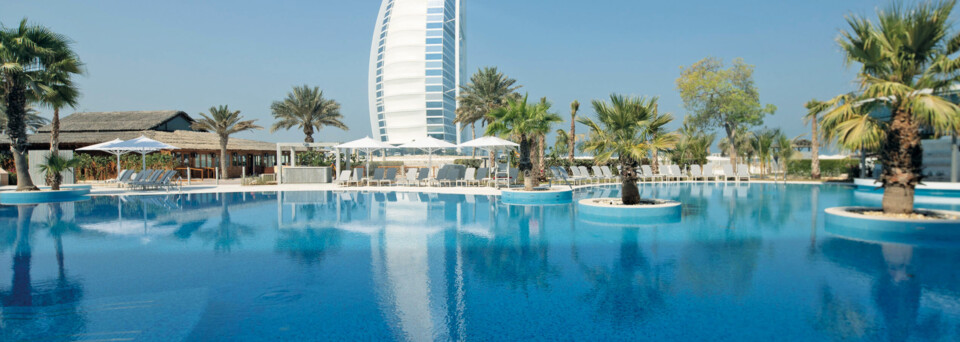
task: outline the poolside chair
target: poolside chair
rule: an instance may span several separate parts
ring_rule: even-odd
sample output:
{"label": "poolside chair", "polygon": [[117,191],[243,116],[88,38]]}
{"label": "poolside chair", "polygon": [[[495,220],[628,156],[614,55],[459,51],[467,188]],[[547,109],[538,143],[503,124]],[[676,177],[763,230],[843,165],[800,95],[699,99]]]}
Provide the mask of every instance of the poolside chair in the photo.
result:
{"label": "poolside chair", "polygon": [[669,168],[673,174],[677,179],[678,182],[682,179],[689,179],[689,177],[688,176],[683,174],[682,170],[680,169],[679,165],[670,165]]}
{"label": "poolside chair", "polygon": [[397,185],[401,185],[408,186],[419,183],[417,179],[418,173],[418,168],[404,168],[400,170],[406,170],[405,174],[400,175],[400,179],[397,181]]}
{"label": "poolside chair", "polygon": [[340,186],[344,186],[348,184],[350,182],[351,172],[350,170],[345,170],[340,172],[340,174],[335,181],[335,185],[336,184]]}
{"label": "poolside chair", "polygon": [[554,180],[558,182],[562,181],[566,184],[572,189],[573,185],[567,177],[566,172],[560,167],[551,167],[550,169],[553,177],[551,177],[550,182],[551,187]]}
{"label": "poolside chair", "polygon": [[587,180],[591,182],[591,183],[595,181],[599,182],[600,178],[599,178],[595,175],[591,175],[589,171],[586,167],[587,166],[579,166],[578,168],[580,169],[581,175],[583,175]]}
{"label": "poolside chair", "polygon": [[452,186],[456,184],[459,180],[463,179],[463,177],[465,170],[462,165],[446,165],[447,171],[442,179],[438,177],[438,184],[441,186],[448,185]]}
{"label": "poolside chair", "polygon": [[468,186],[472,184],[476,184],[477,186],[481,186],[482,181],[489,173],[489,168],[484,167],[476,170],[475,174],[471,177],[465,177],[465,184]]}
{"label": "poolside chair", "polygon": [[700,166],[695,164],[690,166],[690,172],[689,176],[690,180],[695,181],[698,179],[703,179],[704,177],[703,173]]}
{"label": "poolside chair", "polygon": [[466,170],[463,178],[461,179],[456,180],[456,185],[458,186],[462,184],[466,186],[468,181],[470,180],[474,180],[476,176],[476,173],[477,169],[472,167],[470,167],[466,169]]}
{"label": "poolside chair", "polygon": [[154,174],[157,175],[153,181],[149,180],[145,182],[139,183],[135,185],[145,190],[149,188],[155,189],[166,188],[169,190],[170,185],[173,178],[178,172],[174,170],[162,171],[164,170],[159,170]]}
{"label": "poolside chair", "polygon": [[586,182],[588,177],[582,173],[578,166],[571,166],[570,169],[571,179],[576,183],[578,183],[582,184],[582,183]]}
{"label": "poolside chair", "polygon": [[145,169],[135,173],[130,177],[126,180],[119,183],[125,186],[130,186],[136,182],[143,182],[152,176],[153,170],[149,169]]}
{"label": "poolside chair", "polygon": [[379,180],[380,181],[384,179],[384,169],[382,168],[378,168],[374,171],[374,175],[371,177],[367,177],[362,179],[361,182],[366,184],[368,187],[371,183],[375,182],[379,184]]}
{"label": "poolside chair", "polygon": [[446,179],[449,169],[447,165],[442,165],[436,172],[434,176],[427,179],[426,183],[430,186],[440,186],[440,180]]}
{"label": "poolside chair", "polygon": [[109,183],[122,183],[130,179],[130,178],[133,173],[131,170],[121,170],[120,173],[116,179],[107,180],[104,182]]}
{"label": "poolside chair", "polygon": [[660,165],[658,168],[657,173],[660,178],[665,181],[669,181],[671,179],[669,178],[674,178],[670,169],[664,165]]}
{"label": "poolside chair", "polygon": [[702,171],[704,179],[708,182],[712,177],[714,181],[718,181],[720,176],[714,172],[715,165],[711,163],[709,163],[704,166]]}
{"label": "poolside chair", "polygon": [[662,180],[662,177],[653,173],[652,168],[648,165],[641,165],[641,174],[638,174],[638,179],[639,177],[642,181],[644,179],[648,179],[652,181],[656,181],[656,179],[661,178]]}
{"label": "poolside chair", "polygon": [[598,180],[602,182],[605,182],[610,179],[608,178],[602,171],[599,166],[595,165],[590,168],[593,172],[593,173]]}
{"label": "poolside chair", "polygon": [[723,180],[726,181],[731,178],[732,178],[737,181],[737,176],[731,164],[724,164],[722,165],[723,173]]}
{"label": "poolside chair", "polygon": [[751,177],[750,178],[749,168],[747,165],[743,164],[738,164],[736,177],[737,176],[737,181],[744,180],[749,181]]}
{"label": "poolside chair", "polygon": [[[159,170],[155,171],[150,171],[146,179],[132,181],[129,185],[132,187],[142,188],[146,188],[147,186],[151,185],[159,179],[163,174],[163,172]],[[137,178],[140,179],[140,177]]]}
{"label": "poolside chair", "polygon": [[416,184],[418,186],[427,185],[430,179],[429,174],[431,169],[427,168],[421,168],[417,171]]}
{"label": "poolside chair", "polygon": [[607,178],[614,182],[618,182],[620,180],[620,176],[619,175],[615,175],[611,170],[609,166],[605,165],[600,168],[606,178]]}
{"label": "poolside chair", "polygon": [[390,169],[386,169],[383,179],[377,180],[377,182],[378,186],[383,185],[381,184],[385,183],[389,185],[394,183],[395,182],[397,177],[398,169],[394,168],[388,168]]}

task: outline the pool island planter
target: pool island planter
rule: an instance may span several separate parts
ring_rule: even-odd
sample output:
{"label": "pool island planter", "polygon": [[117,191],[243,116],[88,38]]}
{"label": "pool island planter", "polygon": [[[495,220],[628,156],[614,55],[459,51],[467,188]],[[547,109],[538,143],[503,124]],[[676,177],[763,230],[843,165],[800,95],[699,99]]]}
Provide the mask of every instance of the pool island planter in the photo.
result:
{"label": "pool island planter", "polygon": [[680,221],[682,206],[681,202],[669,200],[651,199],[642,199],[643,204],[633,205],[609,204],[613,202],[619,202],[621,198],[591,198],[579,200],[577,205],[578,215],[585,220],[595,222],[617,224],[632,224],[645,225],[667,223],[676,223]]}
{"label": "pool island planter", "polygon": [[506,204],[521,205],[563,204],[571,203],[573,196],[573,190],[561,188],[538,188],[537,190],[531,191],[527,191],[520,189],[505,189],[501,191],[501,201]]}
{"label": "pool island planter", "polygon": [[916,209],[917,212],[943,215],[951,218],[934,219],[900,218],[861,214],[861,210],[880,211],[880,208],[851,206],[852,207],[835,207],[825,209],[826,217],[825,228],[828,233],[851,239],[882,243],[895,243],[930,246],[960,246],[960,212],[953,211],[926,209]]}
{"label": "pool island planter", "polygon": [[51,203],[77,201],[87,199],[91,189],[91,185],[63,185],[60,190],[54,191],[47,187],[40,187],[41,191],[26,191],[20,192],[14,191],[0,192],[0,204],[5,205],[32,204]]}

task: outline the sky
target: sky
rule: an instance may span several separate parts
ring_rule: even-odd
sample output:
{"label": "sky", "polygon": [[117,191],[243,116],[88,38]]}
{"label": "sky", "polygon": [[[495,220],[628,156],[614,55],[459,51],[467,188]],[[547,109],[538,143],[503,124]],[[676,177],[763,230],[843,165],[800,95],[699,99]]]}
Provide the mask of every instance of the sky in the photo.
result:
{"label": "sky", "polygon": [[[678,127],[685,112],[675,83],[681,68],[711,55],[728,63],[737,56],[756,67],[754,76],[763,102],[777,106],[776,114],[765,119],[764,126],[782,129],[792,137],[810,132],[802,119],[804,102],[814,98],[823,100],[854,89],[855,66],[846,66],[835,39],[844,27],[846,14],[874,16],[875,10],[889,2],[850,0],[768,1],[727,0],[723,1],[551,0],[465,0],[468,71],[493,65],[517,80],[532,98],[548,97],[557,113],[569,119],[569,103],[575,99],[583,103],[580,115],[594,115],[589,101],[608,98],[611,93],[660,97],[661,109],[678,117],[672,127]],[[326,127],[314,136],[317,141],[345,141],[370,135],[367,84],[371,38],[381,0],[233,1],[113,1],[0,0],[0,24],[14,27],[23,17],[71,37],[87,71],[78,80],[83,95],[76,111],[182,110],[195,117],[213,106],[225,104],[267,128],[273,123],[269,105],[282,98],[296,85],[318,86],[339,103],[348,131]],[[281,142],[302,142],[303,136],[299,130],[274,132],[263,130],[239,134],[235,137]],[[569,121],[557,127],[569,129]]]}

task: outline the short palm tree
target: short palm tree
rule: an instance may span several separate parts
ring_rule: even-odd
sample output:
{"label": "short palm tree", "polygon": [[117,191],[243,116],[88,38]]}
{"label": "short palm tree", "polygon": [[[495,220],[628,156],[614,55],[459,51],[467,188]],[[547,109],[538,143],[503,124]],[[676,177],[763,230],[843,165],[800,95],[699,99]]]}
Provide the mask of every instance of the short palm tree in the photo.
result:
{"label": "short palm tree", "polygon": [[516,85],[517,81],[506,76],[495,67],[483,67],[471,76],[468,84],[462,87],[458,99],[455,123],[461,123],[464,129],[469,125],[472,131],[472,137],[476,139],[476,123],[486,124],[490,122],[489,114],[495,109],[504,106],[509,99],[519,99],[517,91],[522,86]]}
{"label": "short palm tree", "polygon": [[33,89],[44,82],[48,70],[56,69],[65,58],[76,57],[71,51],[71,41],[66,37],[41,26],[31,25],[24,18],[17,27],[8,29],[0,27],[0,87],[7,116],[7,127],[6,132],[11,142],[11,149],[17,170],[17,191],[34,191],[38,190],[30,177],[25,154],[28,143],[26,129],[27,103],[29,99],[28,89]]}
{"label": "short palm tree", "polygon": [[877,10],[878,24],[859,16],[848,16],[849,31],[842,32],[838,42],[848,62],[860,64],[858,76],[860,87],[857,93],[841,95],[830,102],[830,108],[823,116],[820,122],[827,136],[837,140],[842,147],[850,149],[861,148],[868,144],[879,142],[879,160],[883,166],[880,182],[884,189],[882,204],[885,213],[911,213],[913,208],[915,186],[922,180],[922,158],[921,129],[929,130],[935,137],[953,133],[960,127],[960,108],[938,94],[960,81],[960,60],[951,57],[960,51],[960,34],[950,32],[950,15],[956,1],[920,2],[915,8],[907,9],[900,3],[896,3],[886,10]]}
{"label": "short palm tree", "polygon": [[42,105],[50,106],[53,110],[53,116],[51,122],[50,149],[51,153],[59,154],[60,113],[60,109],[68,106],[75,108],[81,94],[71,78],[74,74],[81,74],[82,63],[70,51],[70,56],[66,56],[45,71],[42,76],[43,82],[36,83],[33,91],[34,101]]}
{"label": "short palm tree", "polygon": [[759,131],[750,133],[750,146],[758,158],[760,169],[760,175],[764,176],[767,167],[774,154],[773,147],[775,141],[782,133],[778,130],[774,130],[765,128]]}
{"label": "short palm tree", "polygon": [[211,107],[209,110],[209,115],[205,113],[200,113],[201,118],[193,123],[192,128],[198,130],[216,133],[219,137],[220,149],[220,165],[222,178],[228,178],[227,155],[227,148],[230,135],[240,132],[251,130],[262,129],[262,127],[255,124],[255,120],[243,120],[239,110],[235,111],[230,111],[227,105],[222,105],[218,107]]}
{"label": "short palm tree", "polygon": [[820,132],[819,131],[819,115],[830,108],[827,102],[826,102],[813,99],[805,103],[805,108],[809,111],[805,117],[805,121],[810,122],[811,126],[811,179],[820,179],[821,175],[819,161]]}
{"label": "short palm tree", "polygon": [[645,121],[644,126],[646,130],[645,134],[649,139],[649,144],[651,160],[651,167],[654,173],[659,173],[659,152],[672,148],[676,145],[678,138],[676,134],[667,131],[666,125],[673,120],[673,116],[669,113],[659,114],[658,97],[652,97],[647,103],[647,110],[650,114],[650,118]]}
{"label": "short palm tree", "polygon": [[300,128],[305,135],[304,141],[308,143],[314,142],[313,134],[324,127],[331,126],[345,130],[349,128],[341,121],[343,117],[340,112],[340,104],[332,99],[325,99],[321,90],[317,87],[310,88],[307,84],[299,87],[294,87],[283,101],[274,101],[271,105],[272,114],[277,121],[271,126],[271,132],[296,127]]}
{"label": "short palm tree", "polygon": [[577,121],[589,128],[590,132],[584,144],[585,150],[595,154],[595,162],[604,163],[616,157],[618,161],[622,184],[621,192],[621,199],[624,205],[639,204],[641,200],[636,182],[638,178],[636,169],[640,160],[645,157],[650,150],[651,146],[646,125],[652,116],[650,110],[651,99],[640,97],[626,97],[622,95],[612,94],[609,103],[599,100],[593,100],[592,104],[596,115],[596,121],[588,117],[582,117]]}
{"label": "short palm tree", "polygon": [[511,137],[520,145],[520,159],[518,164],[519,170],[524,174],[524,189],[531,192],[536,185],[537,179],[533,169],[534,167],[529,154],[539,135],[548,133],[551,125],[563,121],[558,115],[549,112],[549,103],[542,101],[536,104],[527,104],[527,95],[521,99],[510,99],[506,106],[495,109],[489,114],[492,119],[486,130],[487,135],[497,135]]}
{"label": "short palm tree", "polygon": [[59,156],[59,155],[51,152],[47,155],[45,160],[39,165],[39,170],[46,175],[47,182],[53,191],[59,190],[63,179],[62,172],[78,167],[80,164],[80,160],[75,158],[68,160]]}

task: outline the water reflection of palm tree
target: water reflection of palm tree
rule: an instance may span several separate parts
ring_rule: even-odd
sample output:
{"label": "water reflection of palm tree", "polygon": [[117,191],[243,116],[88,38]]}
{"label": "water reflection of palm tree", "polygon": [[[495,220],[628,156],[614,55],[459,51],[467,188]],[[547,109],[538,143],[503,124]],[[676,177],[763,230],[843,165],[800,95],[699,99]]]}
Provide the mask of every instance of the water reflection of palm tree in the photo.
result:
{"label": "water reflection of palm tree", "polygon": [[328,253],[334,252],[341,247],[342,233],[339,229],[329,228],[307,228],[305,229],[284,229],[280,230],[275,249],[279,252],[287,253],[292,259],[298,260],[301,263],[310,265],[315,263],[320,264]]}
{"label": "water reflection of palm tree", "polygon": [[[558,271],[548,260],[548,244],[544,241],[546,233],[542,232],[538,234],[539,240],[531,240],[531,224],[536,229],[542,229],[543,217],[532,213],[523,213],[519,211],[530,211],[532,207],[506,206],[510,214],[499,216],[509,218],[507,223],[495,225],[511,229],[507,232],[497,232],[493,239],[486,242],[478,241],[469,241],[464,245],[473,247],[464,249],[464,259],[479,276],[494,282],[507,284],[513,288],[518,288],[526,290],[529,285],[538,288],[545,288],[549,286],[548,280],[557,275]],[[473,236],[468,236],[468,239],[478,239]]]}
{"label": "water reflection of palm tree", "polygon": [[254,230],[252,227],[232,221],[231,216],[227,202],[227,197],[223,197],[221,201],[220,220],[215,229],[200,232],[201,237],[207,241],[213,241],[215,251],[220,252],[230,252],[234,246],[238,246],[241,242],[243,236],[253,235]]}
{"label": "water reflection of palm tree", "polygon": [[835,295],[829,285],[823,284],[820,291],[820,307],[813,321],[814,328],[827,334],[838,340],[873,340],[877,339],[874,319],[863,306],[855,302],[841,298]]}
{"label": "water reflection of palm tree", "polygon": [[597,314],[611,321],[614,325],[623,326],[637,323],[647,316],[657,311],[662,310],[665,305],[664,293],[668,286],[663,277],[664,270],[660,265],[652,266],[641,250],[638,239],[639,230],[635,228],[623,228],[619,256],[613,267],[601,266],[589,267],[578,260],[592,288],[582,298],[594,305]]}
{"label": "water reflection of palm tree", "polygon": [[[51,215],[48,222],[51,233],[57,240],[58,277],[51,288],[48,282],[36,282],[42,285],[35,285],[31,278],[32,249],[31,243],[32,218],[36,205],[17,206],[18,216],[16,226],[16,238],[14,242],[13,271],[12,285],[10,291],[0,291],[0,303],[5,313],[9,308],[15,308],[15,319],[9,322],[0,322],[0,340],[33,340],[57,335],[68,336],[82,331],[86,323],[78,305],[83,293],[82,285],[68,278],[64,269],[62,244],[59,237],[67,231],[72,231],[72,223],[63,222],[61,204],[48,204]],[[49,321],[41,318],[48,317]]]}

